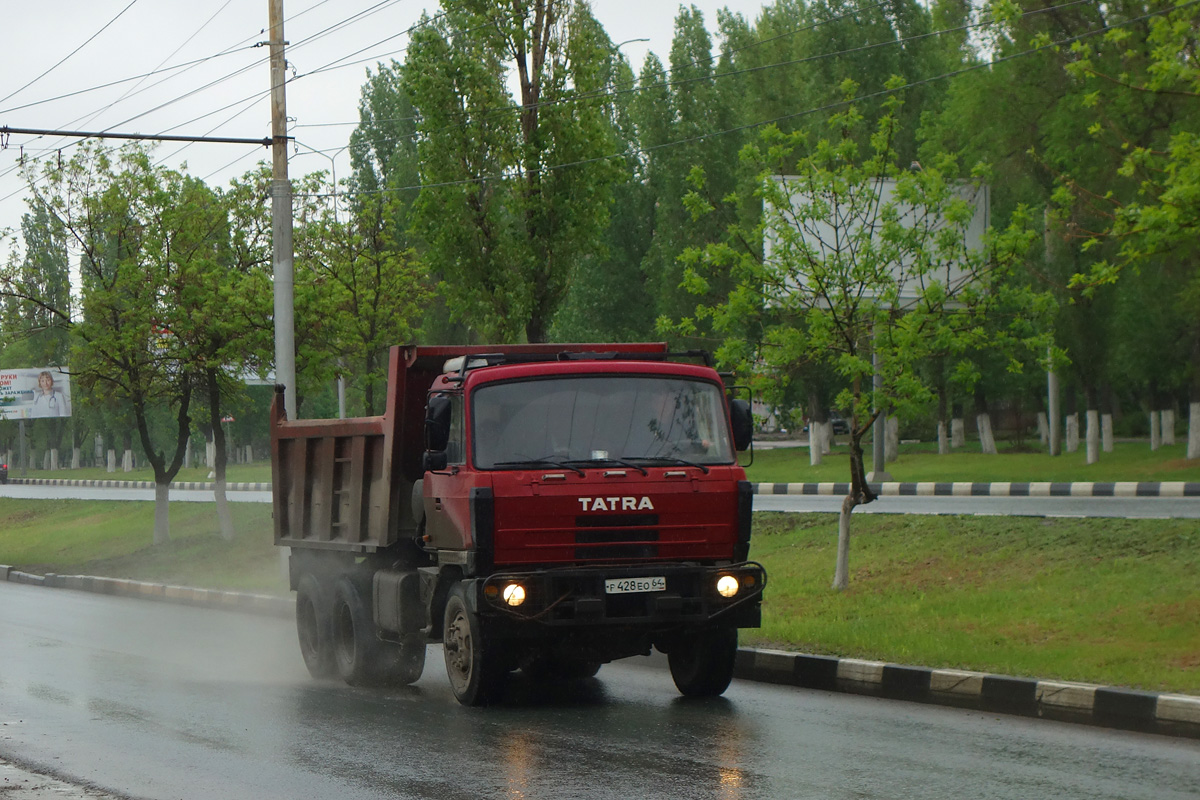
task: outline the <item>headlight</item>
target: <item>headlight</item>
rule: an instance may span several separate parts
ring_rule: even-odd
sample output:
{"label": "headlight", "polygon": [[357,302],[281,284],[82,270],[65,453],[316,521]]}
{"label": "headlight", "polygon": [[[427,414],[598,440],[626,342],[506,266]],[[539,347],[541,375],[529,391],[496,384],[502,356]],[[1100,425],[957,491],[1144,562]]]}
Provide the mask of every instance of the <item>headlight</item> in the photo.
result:
{"label": "headlight", "polygon": [[526,600],[526,592],[523,586],[518,583],[510,583],[505,586],[502,591],[502,597],[505,603],[514,607],[519,606]]}
{"label": "headlight", "polygon": [[725,598],[732,598],[738,593],[740,586],[739,581],[733,575],[723,575],[718,580],[716,586],[718,594]]}

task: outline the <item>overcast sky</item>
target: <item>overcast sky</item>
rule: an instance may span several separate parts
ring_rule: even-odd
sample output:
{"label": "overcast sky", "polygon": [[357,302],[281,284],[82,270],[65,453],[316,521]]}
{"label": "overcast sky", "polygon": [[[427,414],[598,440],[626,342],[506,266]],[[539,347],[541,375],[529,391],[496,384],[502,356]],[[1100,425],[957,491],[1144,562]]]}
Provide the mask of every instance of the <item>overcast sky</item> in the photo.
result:
{"label": "overcast sky", "polygon": [[[254,46],[266,39],[268,0],[43,0],[7,4],[0,32],[0,127],[260,138],[270,136],[268,48]],[[289,63],[299,77],[287,85],[287,106],[297,144],[289,167],[293,177],[335,165],[339,179],[350,169],[343,149],[357,120],[357,103],[366,68],[393,58],[403,60],[408,38],[404,33],[427,10],[435,14],[437,0],[284,0]],[[679,4],[670,0],[592,0],[593,12],[638,71],[647,52],[653,49],[666,63]],[[77,139],[11,134],[0,152],[0,228],[18,229],[27,191],[18,173],[18,158],[68,158]],[[270,156],[266,148],[240,145],[162,143],[155,154],[166,165],[177,168],[186,161],[189,172],[219,186]],[[716,10],[725,6],[755,20],[763,0],[694,0],[711,32],[716,29]]]}

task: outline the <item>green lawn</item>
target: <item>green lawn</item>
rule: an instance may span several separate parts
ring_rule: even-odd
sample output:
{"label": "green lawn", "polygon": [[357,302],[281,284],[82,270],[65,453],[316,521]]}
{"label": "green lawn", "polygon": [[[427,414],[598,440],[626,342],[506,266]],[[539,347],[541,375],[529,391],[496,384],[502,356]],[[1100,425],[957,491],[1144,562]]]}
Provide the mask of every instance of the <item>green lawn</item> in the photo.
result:
{"label": "green lawn", "polygon": [[[986,456],[966,448],[944,455],[936,454],[936,444],[901,445],[898,461],[887,464],[887,471],[895,481],[952,481],[975,482],[1002,481],[1200,481],[1200,460],[1186,460],[1186,444],[1167,445],[1153,452],[1147,442],[1118,442],[1111,453],[1102,453],[1097,463],[1088,466],[1084,450],[1052,457],[1043,451],[1031,452],[1004,450],[995,455]],[[845,437],[837,437],[843,442],[816,467],[810,466],[808,448],[757,449],[747,475],[754,482],[812,482],[849,481],[849,447],[844,443]],[[866,469],[869,473],[872,465],[869,441],[865,450]]]}

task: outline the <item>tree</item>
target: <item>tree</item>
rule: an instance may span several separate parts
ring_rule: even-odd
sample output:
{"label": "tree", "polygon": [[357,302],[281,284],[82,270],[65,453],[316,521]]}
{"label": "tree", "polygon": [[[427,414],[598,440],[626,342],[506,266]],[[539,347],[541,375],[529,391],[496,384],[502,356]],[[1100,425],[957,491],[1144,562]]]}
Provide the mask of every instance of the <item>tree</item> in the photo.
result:
{"label": "tree", "polygon": [[[616,149],[603,85],[612,44],[583,1],[553,0],[507,3],[496,0],[464,0],[450,5],[439,18],[425,21],[414,34],[403,73],[405,90],[418,112],[423,188],[415,207],[414,227],[432,271],[443,276],[452,315],[487,338],[545,341],[575,263],[601,250],[614,183],[620,180],[620,167],[610,159]],[[518,98],[509,95],[507,80],[511,68]]]}
{"label": "tree", "polygon": [[154,471],[156,487],[154,543],[169,541],[169,485],[181,466],[190,430],[190,411],[197,380],[194,328],[206,322],[197,313],[195,274],[212,270],[214,233],[224,224],[224,216],[203,183],[153,165],[146,149],[132,145],[114,153],[100,145],[84,143],[69,162],[45,166],[40,185],[29,175],[37,202],[63,223],[80,255],[82,315],[72,328],[74,339],[72,369],[76,381],[100,400],[118,402],[130,408],[142,448]]}
{"label": "tree", "polygon": [[[1036,332],[1035,317],[1047,308],[1046,300],[1015,280],[1021,256],[1037,236],[1019,224],[988,237],[986,250],[970,250],[965,233],[976,210],[959,189],[957,163],[947,155],[931,161],[918,171],[900,169],[896,161],[898,99],[893,98],[869,138],[870,148],[860,154],[856,132],[864,121],[853,106],[831,119],[832,135],[808,146],[804,135],[768,128],[757,143],[743,148],[742,159],[760,175],[756,194],[764,204],[763,220],[752,230],[731,230],[729,240],[685,253],[689,289],[705,294],[710,275],[730,270],[737,285],[720,304],[702,305],[678,327],[687,333],[698,319],[707,319],[726,337],[717,357],[758,383],[765,373],[794,370],[799,365],[820,361],[833,366],[847,386],[837,404],[851,413],[851,487],[841,509],[835,589],[848,586],[849,522],[854,507],[877,499],[865,477],[861,441],[885,401],[900,410],[931,401],[932,393],[917,368],[921,361],[937,354],[961,358],[973,347],[1015,351],[1022,347],[1044,348],[1045,339]],[[712,213],[712,205],[693,192],[688,203],[697,215]],[[882,397],[872,392],[873,356],[883,379]],[[884,177],[896,182],[890,199],[880,189]],[[765,257],[759,243],[769,243]],[[959,369],[972,369],[964,359]]]}

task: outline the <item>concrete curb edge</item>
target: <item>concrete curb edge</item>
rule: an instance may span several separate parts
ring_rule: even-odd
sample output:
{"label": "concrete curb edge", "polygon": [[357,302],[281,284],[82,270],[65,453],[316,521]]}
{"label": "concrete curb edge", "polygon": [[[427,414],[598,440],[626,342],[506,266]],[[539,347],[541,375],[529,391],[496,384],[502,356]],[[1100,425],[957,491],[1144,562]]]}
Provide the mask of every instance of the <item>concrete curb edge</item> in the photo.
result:
{"label": "concrete curb edge", "polygon": [[734,672],[737,678],[806,688],[852,693],[909,701],[950,706],[1200,739],[1200,697],[1117,688],[1084,683],[1015,677],[953,669],[935,669],[882,662],[762,649],[741,649]]}
{"label": "concrete curb edge", "polygon": [[[1200,482],[1162,481],[1118,482],[890,482],[869,484],[879,496],[969,497],[1141,497],[1200,498]],[[809,483],[752,483],[754,493],[760,495],[819,496],[843,496],[849,493],[849,482],[813,482]],[[19,485],[60,486],[91,488],[155,489],[153,481],[79,480],[31,478],[10,478],[9,483]],[[225,484],[227,491],[272,491],[271,482],[238,482]],[[193,491],[213,491],[216,485],[211,482],[174,482],[170,489]]]}
{"label": "concrete curb edge", "polygon": [[[735,667],[736,679],[950,706],[1200,739],[1200,697],[1140,691],[1081,683],[1021,678],[960,670],[926,668],[882,662],[766,649],[740,648]],[[0,564],[0,580],[26,584],[232,610],[290,619],[295,612],[292,597],[203,589],[93,576],[26,573]]]}

